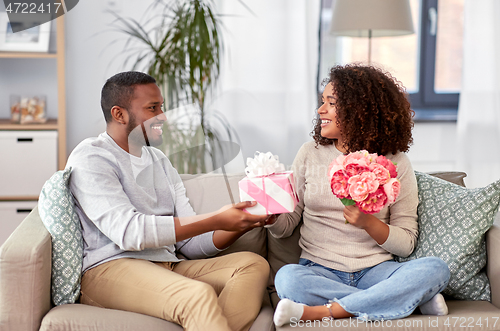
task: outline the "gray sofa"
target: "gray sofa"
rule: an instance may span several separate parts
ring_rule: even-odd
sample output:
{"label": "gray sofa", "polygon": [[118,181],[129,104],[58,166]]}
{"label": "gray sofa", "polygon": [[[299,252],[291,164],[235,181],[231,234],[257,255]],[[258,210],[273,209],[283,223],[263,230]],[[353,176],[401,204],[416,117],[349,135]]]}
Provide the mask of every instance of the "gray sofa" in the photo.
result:
{"label": "gray sofa", "polygon": [[[90,331],[139,330],[156,331],[183,330],[180,326],[163,320],[135,313],[100,308],[77,304],[71,304],[53,307],[50,300],[51,266],[51,239],[40,219],[36,207],[9,238],[0,249],[0,331],[33,331],[37,330],[52,331],[70,331],[83,330]],[[422,316],[416,313],[405,319],[381,322],[366,323],[351,319],[340,319],[328,323],[318,321],[316,323],[282,326],[277,330],[293,330],[299,328],[311,330],[458,330],[500,330],[500,255],[500,222],[492,227],[487,234],[487,243],[488,257],[487,272],[492,288],[492,302],[478,301],[448,301],[449,315],[441,317]],[[252,251],[263,256],[269,261],[271,268],[268,290],[270,296],[265,296],[261,312],[252,327],[252,331],[275,330],[272,322],[273,308],[279,300],[274,290],[273,279],[275,274],[282,265],[289,263],[297,263],[301,251],[298,245],[299,226],[290,238],[277,239],[268,234],[265,228],[255,229],[246,234],[221,255],[241,250]],[[202,176],[182,175],[193,208],[199,213],[210,212],[231,201],[226,182],[221,174],[210,174]],[[235,201],[239,201],[237,182],[242,178],[243,174],[228,175],[230,187]],[[443,173],[435,175],[462,185],[464,173]]]}

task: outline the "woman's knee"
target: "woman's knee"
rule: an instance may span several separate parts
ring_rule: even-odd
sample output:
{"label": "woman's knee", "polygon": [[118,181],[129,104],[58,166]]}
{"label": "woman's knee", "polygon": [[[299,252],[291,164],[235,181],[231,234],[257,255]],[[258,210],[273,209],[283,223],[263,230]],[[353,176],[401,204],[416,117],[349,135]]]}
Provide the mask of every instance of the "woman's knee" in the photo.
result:
{"label": "woman's knee", "polygon": [[304,266],[296,264],[288,264],[279,269],[275,277],[274,283],[278,294],[280,298],[284,298],[293,299],[298,289],[303,282],[303,279],[297,275],[301,272],[300,271]]}
{"label": "woman's knee", "polygon": [[450,271],[448,266],[446,262],[444,262],[441,258],[432,256],[425,258],[429,268],[436,277],[440,278],[444,281],[448,281],[450,277]]}
{"label": "woman's knee", "polygon": [[443,283],[447,284],[450,278],[450,271],[448,265],[441,258],[433,256],[429,256],[413,260],[413,262],[419,264],[419,272],[424,275],[432,275],[432,277],[436,282]]}

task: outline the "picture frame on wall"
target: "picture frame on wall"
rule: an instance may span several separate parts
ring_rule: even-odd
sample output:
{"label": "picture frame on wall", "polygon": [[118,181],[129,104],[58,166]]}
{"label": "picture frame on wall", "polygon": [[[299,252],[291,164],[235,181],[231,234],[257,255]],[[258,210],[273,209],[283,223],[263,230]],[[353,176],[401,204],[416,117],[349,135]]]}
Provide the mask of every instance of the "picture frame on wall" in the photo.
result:
{"label": "picture frame on wall", "polygon": [[10,22],[6,12],[0,12],[0,52],[43,52],[45,53],[49,51],[49,43],[51,22],[49,21],[40,25],[35,25],[38,23],[29,23],[35,26],[22,31],[14,33],[11,26],[15,24],[22,25],[26,24],[26,22],[18,21],[20,22]]}

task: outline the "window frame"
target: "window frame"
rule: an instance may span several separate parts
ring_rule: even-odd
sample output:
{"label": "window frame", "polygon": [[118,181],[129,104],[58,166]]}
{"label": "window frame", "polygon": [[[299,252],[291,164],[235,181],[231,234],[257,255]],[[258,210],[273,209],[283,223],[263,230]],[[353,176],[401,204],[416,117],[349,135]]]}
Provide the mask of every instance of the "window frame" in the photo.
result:
{"label": "window frame", "polygon": [[437,21],[439,16],[438,7],[438,0],[420,0],[420,26],[419,47],[418,92],[409,94],[410,103],[415,112],[415,121],[456,121],[458,111],[459,93],[436,93],[434,89],[435,85],[435,68],[436,52],[437,28],[435,35],[430,35],[431,25],[429,12],[431,8],[435,8],[437,15],[435,24],[437,25]]}

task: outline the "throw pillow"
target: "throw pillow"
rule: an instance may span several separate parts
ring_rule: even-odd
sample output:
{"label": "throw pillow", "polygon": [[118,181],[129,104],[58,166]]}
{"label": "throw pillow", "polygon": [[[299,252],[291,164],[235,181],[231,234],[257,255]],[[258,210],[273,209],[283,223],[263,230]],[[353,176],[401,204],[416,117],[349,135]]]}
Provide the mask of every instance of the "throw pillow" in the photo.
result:
{"label": "throw pillow", "polygon": [[45,183],[40,194],[38,208],[42,221],[52,237],[52,285],[51,287],[52,299],[55,305],[71,303],[75,303],[79,296],[81,285],[81,279],[83,255],[83,243],[81,225],[77,214],[74,207],[74,202],[68,185],[71,172],[71,167],[57,172]]}
{"label": "throw pillow", "polygon": [[438,256],[448,264],[451,274],[450,282],[443,293],[458,299],[469,300],[490,300],[491,293],[489,281],[483,269],[486,264],[486,253],[485,234],[492,225],[500,202],[500,181],[495,182],[483,188],[468,189],[424,173],[415,172],[417,180],[419,201],[418,210],[419,234],[417,246],[412,254],[407,258],[398,257],[400,262],[427,256]]}

